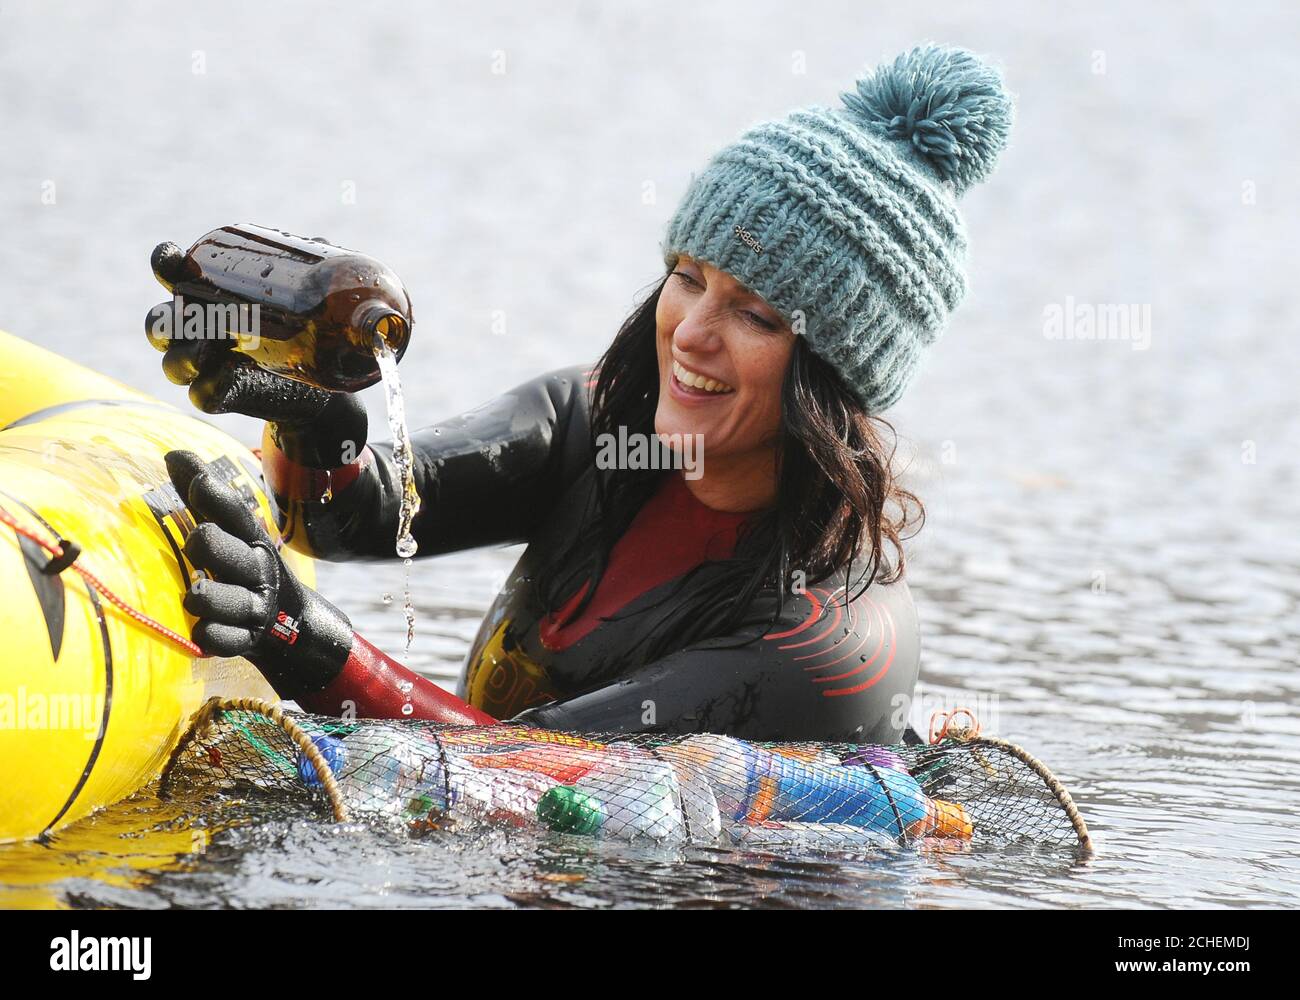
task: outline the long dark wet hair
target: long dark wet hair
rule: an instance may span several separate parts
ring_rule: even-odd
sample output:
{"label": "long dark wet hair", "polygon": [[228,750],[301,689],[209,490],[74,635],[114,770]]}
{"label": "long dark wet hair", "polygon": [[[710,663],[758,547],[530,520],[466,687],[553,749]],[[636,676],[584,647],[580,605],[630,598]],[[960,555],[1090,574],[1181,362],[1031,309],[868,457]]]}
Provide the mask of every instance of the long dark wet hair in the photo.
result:
{"label": "long dark wet hair", "polygon": [[[906,565],[902,541],[920,530],[926,514],[918,497],[898,484],[891,465],[897,445],[893,425],[867,413],[833,369],[796,336],[791,361],[783,381],[777,452],[777,498],[774,506],[749,517],[742,527],[732,559],[708,561],[684,575],[660,601],[630,614],[650,615],[631,664],[622,661],[621,669],[649,662],[701,640],[723,636],[756,619],[754,601],[764,592],[775,598],[768,621],[774,627],[794,583],[809,587],[845,569],[844,604],[849,603],[874,582],[891,583],[902,577]],[[537,583],[544,607],[555,611],[587,583],[583,598],[564,618],[575,619],[592,599],[611,550],[666,473],[662,468],[596,470],[590,506],[581,528],[553,565],[543,568]],[[654,422],[659,393],[656,308],[669,271],[625,321],[599,362],[591,403],[592,450],[603,434],[655,437]],[[853,563],[866,559],[855,581]],[[895,441],[887,450],[882,426]],[[896,552],[893,562],[886,557],[885,543]]]}

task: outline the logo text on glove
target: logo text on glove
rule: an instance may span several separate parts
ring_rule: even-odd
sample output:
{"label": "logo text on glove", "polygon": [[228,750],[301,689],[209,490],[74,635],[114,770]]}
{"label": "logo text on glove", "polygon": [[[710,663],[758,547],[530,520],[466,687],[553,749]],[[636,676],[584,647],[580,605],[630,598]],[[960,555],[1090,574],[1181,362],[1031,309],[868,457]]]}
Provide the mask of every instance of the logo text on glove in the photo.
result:
{"label": "logo text on glove", "polygon": [[296,619],[283,611],[279,611],[270,629],[271,634],[277,638],[291,645],[298,640],[301,624],[301,619]]}

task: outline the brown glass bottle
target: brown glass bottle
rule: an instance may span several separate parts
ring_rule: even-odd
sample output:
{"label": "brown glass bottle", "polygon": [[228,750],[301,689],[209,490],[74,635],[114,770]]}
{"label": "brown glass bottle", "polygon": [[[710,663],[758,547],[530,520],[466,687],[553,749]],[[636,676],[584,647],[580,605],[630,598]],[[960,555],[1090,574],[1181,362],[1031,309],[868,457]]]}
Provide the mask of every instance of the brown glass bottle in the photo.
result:
{"label": "brown glass bottle", "polygon": [[[354,392],[379,382],[380,372],[375,355],[375,338],[380,336],[400,359],[408,346],[413,320],[409,296],[396,274],[372,257],[326,243],[249,223],[213,229],[183,253],[175,243],[161,243],[151,259],[156,278],[186,306],[256,307],[240,310],[240,335],[228,335],[230,348],[243,354],[266,371],[327,390]],[[172,337],[185,335],[179,329],[164,336],[149,334],[154,345],[165,352]]]}

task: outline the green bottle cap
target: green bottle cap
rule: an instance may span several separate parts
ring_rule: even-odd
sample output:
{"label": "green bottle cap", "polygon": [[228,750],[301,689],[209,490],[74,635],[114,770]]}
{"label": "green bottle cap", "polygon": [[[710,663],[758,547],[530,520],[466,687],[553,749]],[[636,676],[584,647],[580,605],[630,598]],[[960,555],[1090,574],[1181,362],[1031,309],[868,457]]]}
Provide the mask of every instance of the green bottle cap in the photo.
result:
{"label": "green bottle cap", "polygon": [[405,815],[409,818],[425,818],[434,810],[436,805],[431,795],[422,794],[412,798],[406,803]]}
{"label": "green bottle cap", "polygon": [[603,806],[597,799],[571,786],[555,786],[542,795],[537,805],[537,816],[549,829],[559,832],[568,832],[591,835],[601,828],[605,818]]}

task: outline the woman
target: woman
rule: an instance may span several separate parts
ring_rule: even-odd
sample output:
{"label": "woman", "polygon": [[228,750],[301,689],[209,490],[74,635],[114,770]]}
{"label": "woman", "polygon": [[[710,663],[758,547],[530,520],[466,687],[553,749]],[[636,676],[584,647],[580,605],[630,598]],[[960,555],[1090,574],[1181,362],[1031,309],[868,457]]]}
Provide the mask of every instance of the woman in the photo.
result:
{"label": "woman", "polygon": [[[1009,131],[1013,107],[997,73],[964,50],[927,45],[864,77],[839,109],[812,108],[752,128],[696,176],[666,231],[664,279],[630,317],[598,364],[543,375],[462,416],[414,434],[415,472],[423,506],[413,528],[421,556],[490,544],[529,543],[487,616],[466,661],[457,701],[355,635],[346,616],[294,579],[239,496],[188,452],[168,456],[173,481],[201,523],[187,540],[186,554],[213,578],[186,595],[197,643],[212,653],[248,656],[282,694],[317,712],[472,721],[503,719],[574,730],[712,731],[755,739],[897,741],[918,669],[917,619],[904,581],[901,541],[919,503],[894,480],[875,416],[899,397],[965,291],[965,236],[955,199],[990,173]],[[289,545],[325,559],[392,558],[400,487],[390,446],[365,447],[366,411],[354,397],[338,394],[310,425],[271,419],[262,464]],[[230,359],[180,340],[167,354],[165,369],[204,410],[222,410],[220,370]],[[654,441],[667,442],[677,468],[645,460]],[[257,412],[275,417],[273,396]]]}

